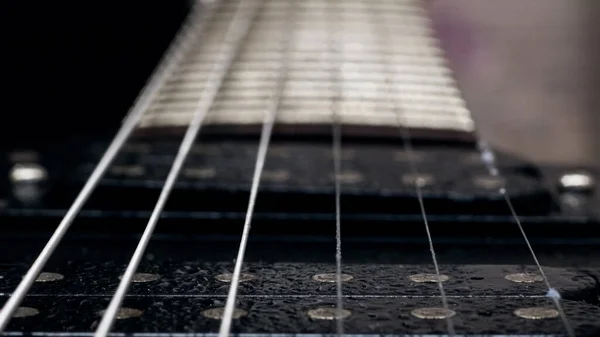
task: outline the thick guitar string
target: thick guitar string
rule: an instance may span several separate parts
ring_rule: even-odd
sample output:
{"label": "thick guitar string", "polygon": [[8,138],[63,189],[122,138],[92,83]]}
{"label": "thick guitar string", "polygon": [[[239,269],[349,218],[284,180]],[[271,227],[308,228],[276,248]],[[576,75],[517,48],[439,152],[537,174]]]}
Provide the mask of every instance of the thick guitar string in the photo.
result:
{"label": "thick guitar string", "polygon": [[[284,32],[285,36],[282,44],[279,74],[277,80],[272,98],[264,112],[264,117],[253,176],[250,194],[243,230],[232,276],[231,282],[219,331],[219,337],[226,337],[230,334],[233,317],[244,257],[251,228],[252,219],[260,182],[272,133],[284,88],[286,83],[289,64],[289,52],[291,45],[291,31],[293,28],[293,0],[289,0],[287,7],[287,20],[283,23],[287,26]],[[240,0],[241,3],[249,0]]]}
{"label": "thick guitar string", "polygon": [[[508,193],[507,187],[505,182],[503,187],[498,190],[499,194],[502,195],[517,226],[544,281],[548,290],[547,295],[554,303],[563,323],[568,336],[571,337],[575,337],[574,331],[568,319],[560,302],[560,293],[554,288],[553,288],[538,259],[530,242],[519,217],[516,211]],[[500,171],[497,167],[494,154],[482,140],[478,144],[478,148],[481,153],[482,160],[490,175],[496,177],[501,175]]]}
{"label": "thick guitar string", "polygon": [[46,244],[0,312],[0,334],[4,330],[23,299],[68,230],[83,206],[93,192],[107,170],[122,147],[129,138],[147,109],[150,105],[165,81],[177,66],[192,44],[201,33],[208,16],[213,12],[209,9],[201,15],[195,6],[172,43],[152,76],[123,121],[120,128],[74,201]]}
{"label": "thick guitar string", "polygon": [[[422,192],[422,182],[419,178],[418,170],[415,163],[410,131],[409,128],[404,128],[403,125],[404,112],[401,108],[396,100],[392,100],[391,102],[396,120],[396,125],[402,139],[404,150],[408,157],[408,161],[411,173],[415,178],[415,188],[421,214],[426,232],[430,252],[437,279],[437,283],[441,297],[442,305],[444,309],[449,310],[448,302],[442,282],[439,266],[436,255],[431,234]],[[455,336],[455,330],[452,318],[446,318],[448,334],[452,337]],[[393,97],[392,95],[391,84],[396,84],[395,80],[391,80],[389,75],[385,81],[389,97]],[[386,23],[382,24],[385,28],[385,37],[390,38],[390,31]],[[384,56],[386,65],[391,69],[391,61]],[[396,72],[389,72],[391,74]]]}
{"label": "thick guitar string", "polygon": [[[341,165],[341,127],[338,112],[338,107],[340,100],[341,92],[340,69],[342,61],[336,67],[335,58],[335,54],[339,54],[340,46],[335,34],[339,27],[336,28],[337,18],[333,17],[328,20],[329,36],[330,61],[331,89],[332,95],[331,102],[332,124],[332,148],[334,172],[335,196],[335,224],[336,232],[335,236],[336,242],[335,251],[336,271],[335,275],[336,279],[336,325],[338,337],[344,334],[343,313],[342,274],[342,258],[341,235],[341,183],[340,179]],[[332,6],[328,8],[332,15],[338,14],[335,7],[331,1]]]}
{"label": "thick guitar string", "polygon": [[[219,58],[215,64],[207,80],[207,85],[199,101],[192,120],[181,143],[169,173],[147,225],[117,289],[95,333],[96,337],[107,337],[117,315],[118,310],[129,287],[158,221],[183,165],[198,134],[203,122],[213,103],[234,59],[238,49],[252,22],[256,11],[256,1],[243,1],[238,7],[226,34]],[[242,3],[249,5],[243,7]]]}

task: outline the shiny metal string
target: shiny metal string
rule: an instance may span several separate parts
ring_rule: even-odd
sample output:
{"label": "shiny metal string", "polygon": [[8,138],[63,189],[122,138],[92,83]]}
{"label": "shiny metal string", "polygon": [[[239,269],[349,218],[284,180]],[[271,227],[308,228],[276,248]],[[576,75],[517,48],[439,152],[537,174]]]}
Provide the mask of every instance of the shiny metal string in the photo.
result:
{"label": "shiny metal string", "polygon": [[[428,241],[429,248],[434,266],[437,279],[437,283],[440,293],[443,308],[448,310],[449,308],[447,299],[440,275],[440,272],[431,234],[423,198],[422,186],[423,182],[419,178],[418,171],[414,159],[414,153],[411,140],[410,132],[408,128],[403,128],[401,122],[402,118],[396,110],[396,115],[398,119],[398,128],[401,134],[403,140],[404,150],[408,157],[408,161],[411,172],[416,178],[415,179],[416,192],[422,217],[424,224]],[[455,331],[453,322],[451,318],[446,318],[449,336],[455,336]]]}
{"label": "shiny metal string", "polygon": [[342,257],[341,234],[341,184],[340,180],[341,164],[341,128],[340,117],[338,112],[339,104],[341,98],[342,84],[339,77],[343,60],[340,64],[335,62],[336,58],[342,57],[340,52],[339,39],[335,36],[340,29],[336,24],[338,21],[336,16],[337,12],[333,1],[328,3],[332,5],[329,9],[330,13],[333,17],[328,20],[329,39],[330,67],[329,71],[332,96],[331,100],[332,128],[332,148],[334,172],[335,196],[335,222],[336,232],[335,236],[336,242],[335,251],[336,271],[335,275],[336,279],[336,325],[338,337],[344,334],[343,313],[342,276]]}
{"label": "shiny metal string", "polygon": [[105,312],[95,333],[95,337],[103,337],[107,336],[113,324],[124,297],[132,281],[135,272],[143,257],[144,252],[150,240],[159,218],[171,192],[178,176],[205,118],[211,107],[226,75],[237,53],[239,46],[246,35],[253,20],[257,5],[257,1],[242,1],[239,6],[226,34],[219,57],[207,79],[207,85],[198,104],[191,122],[179,147],[178,151],[147,225],[117,289],[108,307]]}
{"label": "shiny metal string", "polygon": [[[568,337],[575,337],[574,331],[568,319],[560,302],[561,297],[559,292],[554,288],[553,288],[538,259],[525,231],[521,221],[514,207],[509,195],[505,181],[504,186],[499,189],[498,192],[503,197],[516,224],[541,275],[545,283],[548,290],[547,295],[554,303],[567,333]],[[495,177],[501,176],[501,173],[496,164],[495,156],[491,150],[484,142],[480,141],[478,144],[478,148],[481,153],[481,158],[489,173],[491,175]]]}
{"label": "shiny metal string", "polygon": [[[248,205],[243,230],[232,276],[231,282],[221,323],[219,330],[219,337],[226,337],[230,334],[234,311],[237,298],[237,294],[244,257],[251,228],[252,219],[260,182],[273,129],[283,93],[286,81],[289,64],[289,52],[291,41],[291,31],[293,28],[293,5],[294,0],[288,0],[287,9],[288,20],[284,21],[286,28],[284,32],[286,35],[281,46],[280,57],[280,65],[279,74],[275,86],[275,90],[268,105],[264,111],[264,116],[262,129],[260,138]],[[239,0],[242,2],[247,0]]]}
{"label": "shiny metal string", "polygon": [[47,243],[0,312],[0,333],[4,330],[23,299],[68,230],[81,209],[126,141],[130,136],[147,109],[150,105],[165,81],[174,70],[190,47],[202,31],[203,26],[212,10],[208,7],[202,16],[195,7],[188,17],[150,79],[123,121],[120,128],[88,179]]}
{"label": "shiny metal string", "polygon": [[[424,201],[422,187],[423,182],[419,177],[418,169],[415,163],[410,131],[409,128],[402,126],[406,125],[403,121],[405,112],[398,100],[393,100],[391,103],[393,107],[394,114],[396,118],[396,125],[402,138],[404,150],[408,157],[408,161],[411,173],[415,178],[414,183],[420,210],[426,232],[429,248],[437,279],[437,283],[441,297],[442,307],[447,310],[449,310],[448,300],[442,283],[441,276],[432,238]],[[455,336],[455,328],[451,317],[446,319],[448,333],[451,337]],[[395,79],[391,79],[389,75],[385,81],[387,90],[391,98],[393,93],[391,89],[391,85],[397,85]],[[390,33],[387,23],[383,23],[384,34],[382,34],[387,40],[391,40]],[[392,69],[391,62],[386,55],[382,55],[387,66]],[[396,74],[396,71],[390,70],[389,74]],[[382,18],[382,23],[386,19]],[[375,18],[377,15],[373,15]]]}

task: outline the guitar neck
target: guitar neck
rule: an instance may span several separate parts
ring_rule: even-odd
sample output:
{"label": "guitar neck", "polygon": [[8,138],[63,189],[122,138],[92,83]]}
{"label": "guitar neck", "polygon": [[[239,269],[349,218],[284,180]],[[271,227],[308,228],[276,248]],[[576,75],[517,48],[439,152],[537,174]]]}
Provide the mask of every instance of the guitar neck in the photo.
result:
{"label": "guitar neck", "polygon": [[[279,97],[276,121],[278,131],[329,133],[334,118],[345,127],[345,133],[387,135],[397,134],[397,126],[428,132],[428,137],[450,134],[463,137],[472,133],[474,125],[434,35],[425,9],[420,0],[363,2],[359,1],[339,2],[306,1],[287,3],[272,0],[251,2],[239,15],[249,17],[249,29],[236,50],[227,48],[229,42],[222,39],[235,19],[237,0],[226,0],[199,7],[191,19],[190,27],[201,27],[203,32],[190,42],[183,56],[171,72],[164,76],[161,86],[139,123],[142,130],[184,128],[188,126],[203,96],[210,90],[219,91],[203,124],[214,130],[241,131],[258,129],[263,122],[264,112],[275,96]],[[219,62],[225,57],[232,57],[223,81],[214,81],[215,71],[221,70]]]}

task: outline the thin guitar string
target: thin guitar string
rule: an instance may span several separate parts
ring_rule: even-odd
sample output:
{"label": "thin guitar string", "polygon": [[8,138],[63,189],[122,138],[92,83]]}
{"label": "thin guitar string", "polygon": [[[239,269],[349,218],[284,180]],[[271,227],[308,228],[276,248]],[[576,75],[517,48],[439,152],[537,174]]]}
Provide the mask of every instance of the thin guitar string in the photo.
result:
{"label": "thin guitar string", "polygon": [[68,230],[85,203],[93,192],[114,159],[130,136],[165,81],[182,59],[184,54],[189,50],[190,42],[196,40],[203,30],[204,25],[212,11],[209,5],[206,12],[199,13],[195,5],[177,34],[174,41],[164,55],[154,73],[136,100],[132,108],[124,119],[120,128],[72,204],[46,244],[0,312],[0,334],[4,330],[23,299]]}
{"label": "thin guitar string", "polygon": [[[289,64],[289,54],[291,39],[291,30],[293,27],[291,20],[293,12],[292,0],[288,1],[287,10],[288,20],[284,21],[285,27],[284,32],[285,36],[283,40],[281,54],[279,75],[275,86],[275,90],[269,105],[265,108],[263,124],[260,138],[248,205],[243,230],[232,276],[231,284],[229,290],[224,311],[219,330],[219,337],[226,337],[230,334],[233,317],[244,257],[251,228],[253,214],[261,178],[272,133],[284,88],[286,83]],[[247,0],[239,0],[242,2]]]}
{"label": "thin guitar string", "polygon": [[[226,33],[220,55],[206,81],[207,85],[203,92],[188,128],[182,141],[148,223],[115,293],[106,310],[95,333],[95,337],[103,337],[107,336],[114,322],[120,306],[131,283],[158,221],[183,165],[206,117],[212,105],[227,74],[239,47],[247,32],[256,11],[255,2],[246,1],[240,3]],[[244,7],[241,3],[250,4]]]}
{"label": "thin guitar string", "polygon": [[[329,39],[330,67],[329,71],[331,76],[331,81],[330,86],[332,96],[331,100],[332,126],[332,146],[334,173],[335,195],[335,226],[336,230],[335,237],[336,242],[335,251],[336,271],[335,275],[336,279],[336,325],[338,337],[344,334],[342,281],[342,257],[341,234],[341,183],[340,179],[341,165],[341,127],[339,119],[338,110],[341,92],[340,68],[344,62],[343,53],[340,52],[339,39],[336,39],[336,33],[343,34],[335,23],[339,22],[338,17],[328,19],[329,27]],[[337,14],[335,6],[330,2],[332,6],[327,8],[331,11],[331,15]],[[339,62],[336,66],[335,53],[340,58]],[[327,12],[323,17],[328,17]]]}
{"label": "thin guitar string", "polygon": [[[509,196],[506,184],[506,178],[503,186],[497,191],[503,197],[518,228],[545,283],[548,290],[547,295],[554,303],[567,333],[568,337],[575,337],[575,333],[566,315],[563,307],[560,301],[561,297],[559,292],[551,286],[551,284],[541,265],[524,229],[524,228],[520,219]],[[483,141],[479,141],[477,147],[481,153],[481,158],[490,175],[496,177],[501,176],[501,173],[496,164],[495,156],[491,149]]]}
{"label": "thin guitar string", "polygon": [[[504,186],[499,189],[498,191],[503,197],[512,215],[533,258],[548,289],[547,296],[551,298],[557,308],[558,311],[568,336],[571,337],[575,337],[574,332],[564,312],[564,310],[560,302],[560,295],[558,291],[552,287],[540,263],[528,238],[518,215],[510,199],[507,189],[505,180]],[[478,136],[479,141],[477,147],[481,154],[481,158],[490,175],[496,177],[500,175],[500,172],[496,164],[494,154],[485,142],[481,141],[481,137]],[[440,45],[436,46],[441,49]],[[425,7],[423,4],[423,8],[425,11]],[[477,131],[473,132],[477,135]],[[444,61],[448,62],[445,58]]]}
{"label": "thin guitar string", "polygon": [[[403,140],[404,149],[410,159],[408,160],[411,172],[416,178],[415,183],[417,196],[421,213],[425,227],[430,251],[437,279],[437,284],[440,292],[443,309],[449,310],[448,301],[441,279],[439,267],[434,247],[431,233],[424,203],[422,191],[422,182],[418,178],[418,172],[415,165],[413,156],[414,154],[412,146],[410,132],[407,127],[403,131],[401,119],[395,108],[398,126]],[[453,322],[451,318],[446,318],[449,336],[455,336],[455,331]]]}
{"label": "thin guitar string", "polygon": [[[402,109],[399,105],[402,105],[396,100],[391,100],[396,121],[396,125],[398,129],[402,139],[404,150],[408,157],[408,161],[411,172],[415,178],[415,188],[422,218],[426,232],[429,248],[437,279],[437,283],[441,297],[442,305],[444,309],[449,310],[448,300],[441,280],[439,265],[437,260],[423,198],[422,187],[422,181],[418,179],[418,171],[415,163],[410,131],[408,127],[405,128],[401,125],[408,125],[403,122],[404,114],[404,110],[398,111]],[[392,97],[393,93],[391,89],[391,84],[397,84],[395,80],[395,75],[393,80],[389,80],[396,72],[391,71],[385,80],[388,97]],[[455,337],[455,328],[451,317],[446,318],[448,334]],[[386,21],[382,17],[382,21],[385,28],[385,34],[386,38],[390,39],[391,33]],[[384,56],[386,66],[391,69],[391,61]]]}
{"label": "thin guitar string", "polygon": [[[530,242],[519,217],[511,201],[507,188],[505,179],[503,186],[497,191],[504,199],[527,246],[540,273],[548,289],[547,296],[551,298],[555,305],[563,323],[568,336],[571,337],[575,337],[575,333],[568,320],[560,301],[560,294],[556,289],[552,287],[538,259]],[[483,162],[491,176],[496,177],[500,176],[500,172],[496,164],[495,156],[493,152],[482,139],[482,138],[475,129],[474,133],[478,139],[477,148],[480,153],[482,162]],[[449,67],[447,59],[443,59],[448,67]],[[422,7],[425,11],[426,7],[423,3]],[[442,50],[441,46],[438,44],[437,48]],[[463,97],[460,98],[464,101]]]}

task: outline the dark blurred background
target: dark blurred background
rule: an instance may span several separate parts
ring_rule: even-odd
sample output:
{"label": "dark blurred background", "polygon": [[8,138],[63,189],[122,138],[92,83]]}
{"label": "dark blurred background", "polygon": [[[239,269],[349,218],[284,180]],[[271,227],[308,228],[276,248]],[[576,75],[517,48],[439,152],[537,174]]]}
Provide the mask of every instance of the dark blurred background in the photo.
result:
{"label": "dark blurred background", "polygon": [[21,145],[43,137],[50,141],[61,140],[68,134],[106,131],[107,127],[114,127],[122,119],[184,19],[191,1],[118,1],[82,2],[2,1],[0,7],[0,36],[2,55],[3,106],[0,135],[3,146],[11,147],[17,144]]}
{"label": "dark blurred background", "polygon": [[[538,162],[577,165],[593,164],[600,165],[600,119],[598,114],[600,79],[600,0],[433,0],[428,3],[435,24],[478,125],[481,135],[497,148]],[[173,0],[156,2],[123,1],[119,2],[48,2],[2,1],[0,8],[1,74],[3,107],[0,124],[0,146],[4,148],[21,147],[41,138],[51,142],[76,133],[87,134],[116,127],[148,77],[188,10],[190,1]]]}

